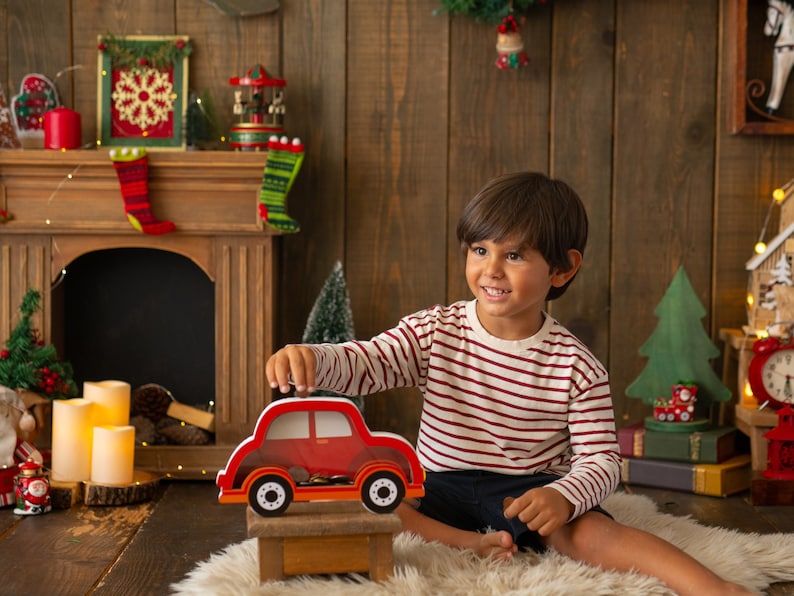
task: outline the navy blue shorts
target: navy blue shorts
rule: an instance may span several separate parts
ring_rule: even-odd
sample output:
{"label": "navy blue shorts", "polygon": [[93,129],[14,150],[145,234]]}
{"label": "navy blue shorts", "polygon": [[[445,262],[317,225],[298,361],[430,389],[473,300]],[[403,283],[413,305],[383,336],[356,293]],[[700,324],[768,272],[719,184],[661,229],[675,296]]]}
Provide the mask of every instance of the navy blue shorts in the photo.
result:
{"label": "navy blue shorts", "polygon": [[[512,535],[514,543],[523,548],[529,548],[537,552],[543,552],[545,548],[538,533],[530,530],[518,518],[506,519],[503,513],[503,502],[506,497],[517,497],[531,489],[545,486],[561,477],[550,474],[539,474],[527,476],[513,476],[481,471],[456,471],[452,472],[428,472],[424,483],[425,495],[419,501],[418,512],[458,529],[481,532],[504,530]],[[592,509],[611,517],[606,511],[598,506]]]}

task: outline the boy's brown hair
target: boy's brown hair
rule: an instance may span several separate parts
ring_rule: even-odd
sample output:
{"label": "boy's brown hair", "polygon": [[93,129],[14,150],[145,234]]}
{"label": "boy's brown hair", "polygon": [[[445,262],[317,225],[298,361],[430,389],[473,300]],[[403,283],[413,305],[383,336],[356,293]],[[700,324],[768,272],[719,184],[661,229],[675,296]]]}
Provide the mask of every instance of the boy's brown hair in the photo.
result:
{"label": "boy's brown hair", "polygon": [[[535,172],[519,172],[502,175],[491,180],[477,193],[464,209],[457,226],[457,236],[464,254],[474,242],[489,240],[498,242],[515,236],[521,244],[538,251],[550,265],[551,270],[568,271],[571,267],[568,255],[569,249],[575,249],[583,255],[588,235],[588,221],[586,211],[580,197],[566,183]],[[573,280],[573,276],[564,286],[550,288],[546,300],[552,300],[562,295]]]}

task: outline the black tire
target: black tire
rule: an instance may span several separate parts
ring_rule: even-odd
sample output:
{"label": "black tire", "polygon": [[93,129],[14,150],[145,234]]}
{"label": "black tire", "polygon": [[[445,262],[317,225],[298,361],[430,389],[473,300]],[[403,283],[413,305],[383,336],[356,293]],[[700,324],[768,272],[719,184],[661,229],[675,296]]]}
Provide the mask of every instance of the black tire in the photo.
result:
{"label": "black tire", "polygon": [[282,477],[275,475],[267,475],[256,479],[252,484],[249,490],[248,499],[250,507],[258,514],[267,517],[275,517],[284,513],[291,503],[294,495],[290,483]]}
{"label": "black tire", "polygon": [[405,485],[401,478],[393,472],[385,471],[380,471],[372,474],[362,483],[361,498],[364,505],[369,511],[380,514],[393,512],[405,497]]}

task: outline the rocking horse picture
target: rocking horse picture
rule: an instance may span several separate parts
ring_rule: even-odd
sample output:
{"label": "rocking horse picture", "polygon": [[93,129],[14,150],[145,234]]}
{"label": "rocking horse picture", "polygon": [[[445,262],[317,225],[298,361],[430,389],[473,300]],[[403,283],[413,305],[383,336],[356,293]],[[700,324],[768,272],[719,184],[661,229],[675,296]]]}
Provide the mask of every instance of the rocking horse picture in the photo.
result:
{"label": "rocking horse picture", "polygon": [[733,97],[729,96],[728,121],[731,132],[749,134],[794,134],[794,91],[787,91],[792,70],[794,66],[794,0],[729,0],[726,24],[725,49],[728,62],[728,88],[733,90]]}
{"label": "rocking horse picture", "polygon": [[778,109],[794,63],[794,7],[789,0],[768,0],[767,17],[764,26],[764,34],[769,37],[776,37],[773,51],[772,62],[773,66],[771,83],[766,103],[766,110],[769,115],[774,115]]}

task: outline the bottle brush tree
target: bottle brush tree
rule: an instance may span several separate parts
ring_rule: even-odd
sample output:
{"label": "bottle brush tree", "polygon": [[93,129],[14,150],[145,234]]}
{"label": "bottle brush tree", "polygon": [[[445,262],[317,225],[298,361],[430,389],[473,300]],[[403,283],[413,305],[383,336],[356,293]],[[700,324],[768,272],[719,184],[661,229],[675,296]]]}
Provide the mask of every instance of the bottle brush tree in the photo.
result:
{"label": "bottle brush tree", "polygon": [[[341,262],[337,261],[325,282],[309,314],[302,339],[303,343],[340,343],[356,339],[349,295]],[[363,411],[363,398],[359,396],[344,396],[354,402],[360,411]],[[322,390],[318,390],[312,394],[318,396],[341,396],[341,394]]]}

